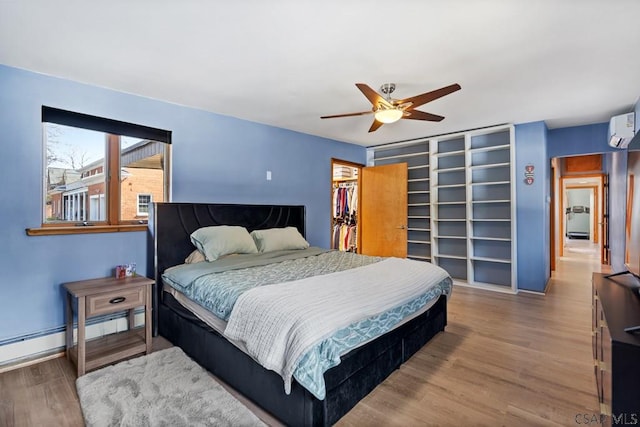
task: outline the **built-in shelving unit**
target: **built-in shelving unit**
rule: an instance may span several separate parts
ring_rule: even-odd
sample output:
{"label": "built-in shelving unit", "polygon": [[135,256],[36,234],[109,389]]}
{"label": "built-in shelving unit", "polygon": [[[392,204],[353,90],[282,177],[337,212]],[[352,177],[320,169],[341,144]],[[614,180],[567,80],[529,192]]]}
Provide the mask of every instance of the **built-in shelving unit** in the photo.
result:
{"label": "built-in shelving unit", "polygon": [[512,144],[513,136],[512,127],[502,127],[491,131],[467,135],[468,197],[470,202],[468,207],[469,221],[469,262],[473,275],[470,284],[515,291],[516,279],[515,256],[515,247],[513,239],[515,235],[515,198],[512,167],[514,160]]}
{"label": "built-in shelving unit", "polygon": [[466,282],[468,277],[467,254],[467,220],[466,209],[467,201],[466,188],[465,137],[461,135],[452,138],[436,140],[431,142],[431,148],[433,160],[431,164],[431,202],[434,208],[432,222],[434,243],[432,251],[435,264],[442,266],[456,280]]}
{"label": "built-in shelving unit", "polygon": [[515,293],[517,273],[515,250],[515,199],[513,126],[505,125],[441,137],[388,145],[370,150],[369,164],[376,165],[403,162],[408,163],[408,257],[432,262],[444,268],[460,284]]}
{"label": "built-in shelving unit", "polygon": [[407,254],[408,258],[425,261],[432,261],[431,248],[431,207],[430,203],[429,140],[418,140],[407,143],[394,144],[384,147],[376,148],[373,154],[373,165],[377,166],[398,163],[407,163],[408,174],[407,187],[408,204],[407,229]]}

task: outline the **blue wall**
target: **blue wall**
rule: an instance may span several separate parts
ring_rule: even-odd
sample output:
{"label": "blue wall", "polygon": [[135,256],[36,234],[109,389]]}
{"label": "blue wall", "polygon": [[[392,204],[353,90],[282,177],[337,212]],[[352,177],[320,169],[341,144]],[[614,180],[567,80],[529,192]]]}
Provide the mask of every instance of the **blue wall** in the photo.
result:
{"label": "blue wall", "polygon": [[593,154],[620,151],[608,145],[609,133],[608,123],[599,123],[595,124],[555,129],[548,131],[548,143],[547,150],[548,158],[572,156],[588,154]]}
{"label": "blue wall", "polygon": [[[549,206],[549,176],[550,170],[546,147],[548,131],[544,122],[534,122],[515,126],[516,167],[517,248],[518,289],[543,292],[550,275]],[[535,177],[533,185],[527,185],[524,181],[525,165],[533,165]]]}
{"label": "blue wall", "polygon": [[[146,233],[140,232],[28,237],[24,229],[40,226],[43,157],[41,109],[43,105],[165,129],[173,130],[172,163],[173,185],[173,201],[303,204],[307,207],[307,238],[312,245],[329,247],[331,157],[362,163],[366,162],[366,150],[362,147],[218,115],[177,105],[42,75],[0,65],[0,151],[4,163],[0,171],[0,236],[3,246],[0,262],[2,297],[0,301],[0,344],[14,338],[53,330],[63,325],[63,294],[59,285],[64,282],[109,275],[115,265],[134,261],[139,266],[147,266]],[[266,181],[266,170],[272,171],[273,180]]]}

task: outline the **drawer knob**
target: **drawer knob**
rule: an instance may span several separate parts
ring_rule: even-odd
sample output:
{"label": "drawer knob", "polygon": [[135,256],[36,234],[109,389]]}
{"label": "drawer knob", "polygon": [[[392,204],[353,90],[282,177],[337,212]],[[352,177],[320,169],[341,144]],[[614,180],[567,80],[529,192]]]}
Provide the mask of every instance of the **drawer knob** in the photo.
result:
{"label": "drawer knob", "polygon": [[126,299],[127,298],[122,296],[120,297],[116,297],[110,300],[109,301],[110,304],[117,304],[125,301]]}

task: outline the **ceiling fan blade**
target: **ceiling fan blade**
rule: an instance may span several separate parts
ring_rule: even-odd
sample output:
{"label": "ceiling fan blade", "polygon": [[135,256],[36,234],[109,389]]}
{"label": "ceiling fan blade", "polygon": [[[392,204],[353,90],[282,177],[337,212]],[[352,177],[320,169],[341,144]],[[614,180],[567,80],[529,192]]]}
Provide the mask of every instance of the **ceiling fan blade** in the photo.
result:
{"label": "ceiling fan blade", "polygon": [[355,83],[358,88],[372,104],[375,107],[382,105],[388,108],[392,108],[394,106],[384,98],[370,87],[368,85],[361,83]]}
{"label": "ceiling fan blade", "polygon": [[372,109],[371,111],[361,112],[349,113],[333,115],[319,117],[322,119],[335,118],[344,117],[359,116],[363,115],[372,114],[373,113]]}
{"label": "ceiling fan blade", "polygon": [[441,116],[421,111],[417,110],[406,110],[402,118],[402,119],[423,120],[430,121],[434,121],[438,122],[443,120],[445,117]]}
{"label": "ceiling fan blade", "polygon": [[425,93],[412,97],[400,100],[394,102],[395,105],[401,105],[410,103],[412,104],[404,109],[406,110],[410,110],[419,106],[437,99],[461,89],[461,86],[458,84],[454,84],[429,92]]}
{"label": "ceiling fan blade", "polygon": [[383,125],[384,123],[374,119],[374,121],[371,126],[368,132],[373,132],[375,131]]}

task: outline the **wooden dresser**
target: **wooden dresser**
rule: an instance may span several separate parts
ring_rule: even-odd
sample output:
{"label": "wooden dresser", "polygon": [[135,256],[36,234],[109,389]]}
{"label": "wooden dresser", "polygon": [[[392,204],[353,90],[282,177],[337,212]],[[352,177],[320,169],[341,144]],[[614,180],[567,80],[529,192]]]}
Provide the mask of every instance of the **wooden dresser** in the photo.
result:
{"label": "wooden dresser", "polygon": [[637,279],[630,275],[623,275],[608,279],[603,274],[593,273],[593,354],[595,362],[595,374],[602,418],[605,425],[640,424],[640,333],[628,333],[623,330],[631,326],[640,325],[640,297],[631,288],[638,286]]}

